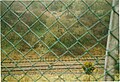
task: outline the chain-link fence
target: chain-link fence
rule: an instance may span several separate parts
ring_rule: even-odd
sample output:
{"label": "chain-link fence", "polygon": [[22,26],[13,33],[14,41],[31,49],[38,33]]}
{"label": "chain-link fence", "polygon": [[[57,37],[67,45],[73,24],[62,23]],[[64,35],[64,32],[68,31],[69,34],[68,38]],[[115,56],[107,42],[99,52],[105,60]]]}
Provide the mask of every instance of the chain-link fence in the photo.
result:
{"label": "chain-link fence", "polygon": [[118,15],[119,17],[118,8],[118,0],[59,0],[27,0],[29,1],[19,0],[9,1],[3,0],[5,1],[1,1],[1,42],[1,78],[2,82],[67,82],[92,81],[119,80],[119,70],[118,41],[119,43],[118,36]]}

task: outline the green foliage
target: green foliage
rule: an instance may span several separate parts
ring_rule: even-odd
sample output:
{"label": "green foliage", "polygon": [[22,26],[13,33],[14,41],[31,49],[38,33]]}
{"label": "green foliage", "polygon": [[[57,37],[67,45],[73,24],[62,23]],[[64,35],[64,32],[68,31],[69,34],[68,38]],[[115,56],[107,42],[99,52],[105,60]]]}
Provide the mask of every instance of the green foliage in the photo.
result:
{"label": "green foliage", "polygon": [[[82,38],[79,40],[78,41],[85,46],[89,46],[95,43],[96,42],[93,37],[88,34],[86,34],[83,38],[82,35],[87,32],[88,32],[87,28],[91,27],[96,21],[98,21],[97,17],[90,11],[86,12],[83,16],[79,18],[79,17],[87,8],[84,3],[78,0],[78,1],[65,0],[63,1],[57,1],[53,2],[52,3],[49,7],[48,5],[52,2],[48,2],[43,1],[42,3],[47,6],[49,11],[43,14],[44,9],[45,11],[45,6],[42,5],[42,4],[35,2],[33,2],[29,8],[29,10],[24,13],[20,18],[21,21],[19,21],[14,27],[12,27],[14,31],[15,31],[23,37],[23,39],[31,45],[35,45],[33,44],[38,40],[36,36],[32,33],[28,32],[24,37],[23,35],[27,32],[29,28],[40,37],[43,36],[43,38],[42,40],[50,47],[57,52],[57,49],[62,51],[59,52],[62,53],[66,51],[65,47],[69,48],[72,45],[76,42],[76,38]],[[19,2],[15,2],[11,8],[13,11],[13,12],[9,11],[2,17],[2,25],[1,30],[2,28],[2,34],[6,35],[9,31],[11,29],[3,20],[4,20],[12,26],[18,19],[13,13],[14,12],[18,17],[23,13],[26,8],[20,3]],[[92,28],[89,31],[97,37],[101,37],[107,34],[107,29],[100,24],[99,24],[97,25],[96,25]],[[110,8],[105,6],[107,5],[101,2],[102,7],[95,6],[99,4],[98,1],[92,6],[91,7],[96,14],[98,14],[98,16],[101,16]],[[7,35],[7,39],[13,43],[14,44],[20,40],[21,39],[17,34],[12,31],[11,32],[11,33]],[[79,55],[84,54],[82,53],[86,51],[78,44],[71,48],[70,51],[74,54]],[[109,22],[109,15],[104,17],[100,20],[103,22],[107,25]],[[3,5],[2,4],[1,14],[2,16],[6,9],[7,11],[7,6]],[[87,27],[85,27],[78,22],[74,16],[70,13],[72,13],[77,16],[78,16],[80,22],[86,26]],[[26,48],[23,46],[28,46],[23,40],[23,44],[18,46],[22,51],[22,48]],[[85,0],[85,1],[89,6],[91,3],[91,1]],[[57,20],[54,16],[60,16],[60,19]],[[53,12],[55,13],[52,16],[49,12]],[[27,5],[30,2],[25,2],[23,3]],[[64,10],[66,10],[64,14],[62,15],[60,14],[62,14]],[[53,44],[57,41],[58,43],[57,42],[54,46]],[[39,18],[35,18],[39,16],[41,17]],[[34,15],[30,13],[33,12],[34,14]],[[22,21],[26,24],[24,24],[21,22]],[[66,5],[66,6],[63,4],[64,2]],[[59,40],[60,41],[62,42],[60,44]],[[71,24],[76,23],[73,25]],[[34,16],[35,14],[36,16],[36,17]],[[48,31],[48,33],[45,32]],[[45,35],[42,34],[46,33],[45,34]],[[15,6],[20,6],[18,7]],[[66,7],[69,6],[68,8]],[[65,9],[70,9],[68,10]],[[61,22],[62,24],[59,23]],[[46,27],[47,25],[47,29]]]}
{"label": "green foliage", "polygon": [[[41,35],[41,33],[45,31],[45,28],[43,24],[47,23],[46,22],[47,16],[45,14],[40,17],[39,19],[41,22],[37,21],[38,19],[34,16],[28,11],[25,12],[20,18],[21,21],[17,22],[18,19],[17,16],[19,17],[24,11],[20,11],[18,7],[16,8],[15,9],[15,11],[11,11],[9,9],[6,14],[5,11],[6,9],[7,11],[7,7],[3,4],[2,3],[1,14],[2,15],[3,15],[1,23],[2,23],[1,27],[2,31],[1,31],[3,35],[6,35],[10,30],[12,28],[14,31],[11,31],[6,37],[11,43],[15,45],[19,40],[21,40],[20,36],[19,35],[23,36],[23,39],[28,42],[29,45],[30,43],[31,47],[37,40],[37,39],[34,34],[30,33],[31,32],[27,33],[24,37],[23,35],[28,31],[28,27],[26,27],[29,26],[29,27],[32,26],[31,28],[36,34]],[[17,48],[22,51],[25,51],[25,49],[31,48],[23,41],[20,42],[21,45],[18,45]],[[6,47],[2,45],[2,48],[6,49],[4,48],[10,49],[8,48],[12,45],[5,41],[2,43],[6,44]],[[32,11],[36,16],[40,16],[41,15],[41,11],[35,10],[33,11]],[[14,10],[15,5],[16,6],[17,6],[17,4],[20,5],[19,3],[14,3],[16,4],[14,5],[10,8],[13,8],[13,10]],[[15,24],[15,26],[14,27],[9,27],[13,25],[13,24]],[[33,25],[32,25],[35,21],[36,23]],[[15,34],[14,30],[15,31],[17,32]],[[22,21],[25,23],[20,22]],[[3,36],[2,38],[4,38]],[[7,22],[4,22],[5,21]],[[16,34],[17,33],[19,34]]]}
{"label": "green foliage", "polygon": [[[56,51],[57,52],[58,52],[57,49],[59,50],[59,53],[64,53],[66,49],[64,48],[66,47],[68,48],[76,42],[76,38],[74,37],[78,37],[77,38],[81,36],[82,34],[86,32],[86,29],[85,28],[80,26],[79,23],[74,24],[73,26],[69,28],[69,30],[66,29],[74,22],[76,21],[72,18],[68,19],[67,20],[67,16],[64,16],[60,18],[60,20],[62,23],[63,24],[58,23],[58,22],[53,25],[51,24],[54,24],[52,23],[56,20],[55,19],[51,17],[52,18],[48,18],[46,24],[47,26],[51,26],[52,25],[51,29],[50,27],[50,31],[47,31],[49,32],[45,35],[45,39],[44,41],[49,47],[52,46],[55,42],[59,42],[58,41],[57,37],[58,39],[59,37],[59,41],[63,44],[57,44],[52,47],[52,49]],[[76,46],[70,49],[71,52],[76,55],[82,54],[84,51],[81,47],[80,45],[76,45]],[[53,33],[50,33],[51,32]]]}
{"label": "green foliage", "polygon": [[92,71],[93,72],[95,68],[92,62],[85,62],[83,66],[82,67],[86,74],[90,75],[91,73],[92,75]]}
{"label": "green foliage", "polygon": [[53,2],[54,3],[50,6],[50,10],[53,11],[59,11],[57,10],[61,11],[63,5],[58,1],[57,1]]}

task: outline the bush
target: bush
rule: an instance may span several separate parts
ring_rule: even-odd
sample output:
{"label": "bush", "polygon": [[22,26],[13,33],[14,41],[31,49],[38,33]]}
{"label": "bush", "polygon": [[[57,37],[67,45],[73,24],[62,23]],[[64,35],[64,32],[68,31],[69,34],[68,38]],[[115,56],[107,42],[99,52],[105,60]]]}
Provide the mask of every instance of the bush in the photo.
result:
{"label": "bush", "polygon": [[85,73],[89,75],[92,74],[93,70],[94,72],[95,67],[94,67],[92,62],[85,62],[83,66],[82,67],[85,72]]}

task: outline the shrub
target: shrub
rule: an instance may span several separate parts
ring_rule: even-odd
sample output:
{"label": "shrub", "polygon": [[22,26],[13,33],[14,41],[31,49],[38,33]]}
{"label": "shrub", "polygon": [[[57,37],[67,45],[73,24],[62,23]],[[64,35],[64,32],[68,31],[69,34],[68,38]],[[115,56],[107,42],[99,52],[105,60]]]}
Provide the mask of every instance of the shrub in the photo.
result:
{"label": "shrub", "polygon": [[93,70],[94,72],[95,67],[94,67],[92,62],[85,62],[83,66],[82,67],[85,72],[85,73],[89,75],[92,74]]}

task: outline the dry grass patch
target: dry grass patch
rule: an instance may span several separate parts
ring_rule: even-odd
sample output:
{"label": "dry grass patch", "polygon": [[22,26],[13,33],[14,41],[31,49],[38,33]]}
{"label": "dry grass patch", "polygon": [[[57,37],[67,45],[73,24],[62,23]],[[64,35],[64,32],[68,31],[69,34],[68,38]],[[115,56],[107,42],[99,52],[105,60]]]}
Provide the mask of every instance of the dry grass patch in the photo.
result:
{"label": "dry grass patch", "polygon": [[[38,74],[34,75],[27,75],[29,76],[25,75],[26,76],[22,75],[18,75],[13,77],[11,76],[6,76],[8,77],[4,78],[4,81],[2,78],[3,82],[5,81],[10,82],[18,82],[18,80],[21,82],[34,82],[32,81],[41,82],[54,82],[54,81],[58,82],[62,82],[67,81],[68,82],[73,81],[77,82],[82,81],[96,81],[100,82],[104,80],[104,75],[98,74],[92,75],[94,76],[90,75],[85,75],[87,74],[81,75],[68,74],[64,74],[60,76],[61,75],[52,74],[54,75],[48,74],[46,74],[42,76]],[[119,77],[116,77],[115,75],[115,79],[118,80],[119,80],[120,76],[119,74]]]}
{"label": "dry grass patch", "polygon": [[46,74],[42,76],[37,74],[38,75],[27,75],[29,76],[25,75],[26,76],[22,75],[18,75],[13,77],[11,76],[7,76],[4,80],[4,81],[11,82],[18,82],[18,80],[21,82],[34,82],[32,81],[41,82],[52,82],[56,81],[57,82],[72,81],[78,82],[81,81],[97,81],[95,80],[102,81],[103,79],[103,77],[99,78],[101,75],[100,74],[98,75],[93,75],[95,76],[89,75],[84,74],[86,75],[80,75],[68,74],[64,74],[60,76],[61,75],[52,74],[54,75],[48,74]]}

